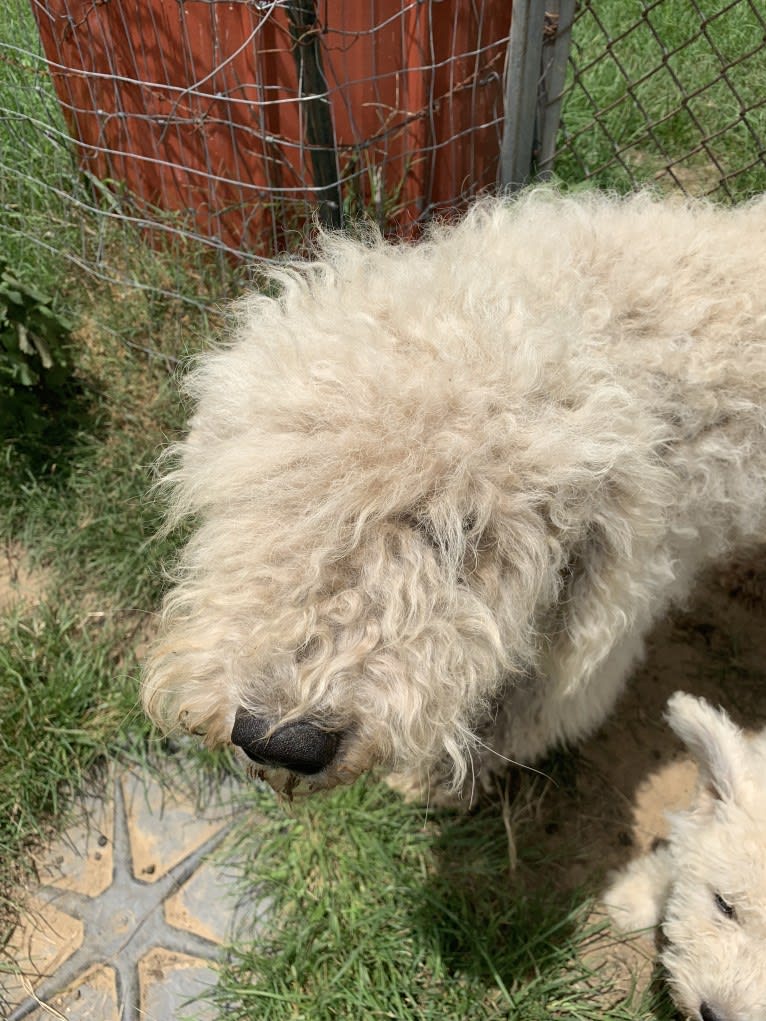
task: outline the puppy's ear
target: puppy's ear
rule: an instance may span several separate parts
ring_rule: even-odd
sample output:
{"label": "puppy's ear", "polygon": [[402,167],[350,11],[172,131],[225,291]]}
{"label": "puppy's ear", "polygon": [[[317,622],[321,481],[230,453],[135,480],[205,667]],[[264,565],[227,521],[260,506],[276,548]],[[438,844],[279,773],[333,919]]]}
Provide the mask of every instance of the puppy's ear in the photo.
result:
{"label": "puppy's ear", "polygon": [[678,691],[668,701],[665,717],[672,729],[682,740],[700,768],[700,780],[719,801],[740,801],[746,787],[749,772],[748,757],[748,740],[740,729],[731,720],[723,709],[713,707],[703,699]]}

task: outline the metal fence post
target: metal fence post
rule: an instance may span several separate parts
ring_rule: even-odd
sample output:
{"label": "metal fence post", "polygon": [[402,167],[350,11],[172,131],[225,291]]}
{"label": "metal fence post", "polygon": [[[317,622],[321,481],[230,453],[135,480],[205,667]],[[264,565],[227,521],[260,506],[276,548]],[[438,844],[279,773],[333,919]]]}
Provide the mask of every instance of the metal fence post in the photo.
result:
{"label": "metal fence post", "polygon": [[500,166],[500,186],[502,190],[512,191],[524,186],[539,170],[543,176],[549,176],[554,151],[574,10],[575,0],[513,0],[505,86],[505,117]]}
{"label": "metal fence post", "polygon": [[299,88],[305,117],[305,132],[309,147],[315,187],[317,193],[319,218],[324,225],[334,228],[342,226],[342,203],[337,156],[327,84],[322,65],[319,28],[315,0],[291,0],[286,7],[297,70]]}
{"label": "metal fence post", "polygon": [[572,34],[576,0],[550,0],[546,5],[543,33],[542,62],[540,84],[538,95],[539,153],[537,159],[538,174],[542,179],[552,175],[555,151]]}

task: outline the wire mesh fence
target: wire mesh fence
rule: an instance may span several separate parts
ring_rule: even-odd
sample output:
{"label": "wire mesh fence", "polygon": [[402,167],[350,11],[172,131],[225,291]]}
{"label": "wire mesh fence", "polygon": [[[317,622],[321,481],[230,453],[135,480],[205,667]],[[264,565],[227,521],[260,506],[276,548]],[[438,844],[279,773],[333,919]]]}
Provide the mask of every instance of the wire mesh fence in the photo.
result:
{"label": "wire mesh fence", "polygon": [[32,0],[48,66],[81,169],[101,182],[117,183],[138,211],[174,213],[170,229],[186,229],[235,255],[246,249],[264,254],[283,248],[314,208],[329,225],[340,226],[345,214],[370,213],[385,227],[407,228],[438,208],[495,183],[502,115],[502,72],[511,14],[505,0],[474,0],[465,4],[388,0],[281,0],[196,0],[170,4],[163,0],[100,4],[85,0]]}
{"label": "wire mesh fence", "polygon": [[553,174],[566,183],[583,182],[622,189],[644,182],[737,200],[766,187],[766,13],[761,0],[547,0],[516,0],[513,19],[508,0],[60,0],[6,0],[0,15],[0,191],[3,259],[28,275],[53,277],[66,297],[91,287],[113,288],[108,327],[133,332],[171,298],[202,311],[233,286],[231,269],[297,245],[313,213],[332,225],[365,214],[393,233],[411,234],[436,211],[458,207],[475,194],[498,186],[512,101],[519,89],[511,36],[524,3],[544,38],[536,51],[522,40],[527,88],[541,87],[524,130],[532,148],[533,171]]}

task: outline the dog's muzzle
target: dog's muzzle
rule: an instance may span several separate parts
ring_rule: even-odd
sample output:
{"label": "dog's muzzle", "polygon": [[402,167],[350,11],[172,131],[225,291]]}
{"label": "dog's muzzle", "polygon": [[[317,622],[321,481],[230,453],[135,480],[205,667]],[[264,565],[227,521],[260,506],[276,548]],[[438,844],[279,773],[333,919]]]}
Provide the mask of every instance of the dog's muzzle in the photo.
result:
{"label": "dog's muzzle", "polygon": [[236,712],[231,737],[232,743],[240,748],[255,763],[268,767],[286,769],[301,775],[312,775],[318,773],[330,765],[336,755],[341,737],[339,733],[325,730],[314,724],[300,721],[288,723],[272,732],[272,724],[240,707]]}

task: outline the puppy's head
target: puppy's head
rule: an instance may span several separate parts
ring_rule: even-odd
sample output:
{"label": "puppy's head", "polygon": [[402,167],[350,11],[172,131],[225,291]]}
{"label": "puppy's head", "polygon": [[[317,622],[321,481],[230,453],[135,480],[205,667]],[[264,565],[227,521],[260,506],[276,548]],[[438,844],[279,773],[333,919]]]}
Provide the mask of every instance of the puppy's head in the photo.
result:
{"label": "puppy's head", "polygon": [[669,701],[668,720],[699,764],[700,784],[692,807],[673,818],[670,843],[673,860],[673,879],[663,929],[667,942],[663,957],[675,998],[681,1008],[702,1021],[755,1021],[766,1018],[766,759],[764,738],[748,739],[723,712],[692,696],[678,693]]}

